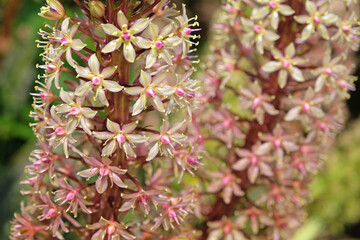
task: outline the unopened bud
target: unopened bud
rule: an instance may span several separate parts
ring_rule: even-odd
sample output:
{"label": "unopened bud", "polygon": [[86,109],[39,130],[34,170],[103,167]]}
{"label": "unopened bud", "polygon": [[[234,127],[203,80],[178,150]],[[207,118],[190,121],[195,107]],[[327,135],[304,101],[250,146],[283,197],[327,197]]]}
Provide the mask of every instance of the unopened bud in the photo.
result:
{"label": "unopened bud", "polygon": [[57,0],[47,0],[47,6],[42,7],[40,12],[39,15],[40,16],[50,20],[59,20],[64,18],[65,16],[65,10],[62,4]]}
{"label": "unopened bud", "polygon": [[100,18],[104,16],[105,14],[105,6],[101,1],[93,0],[88,3],[90,12],[92,16],[97,17],[95,18]]}

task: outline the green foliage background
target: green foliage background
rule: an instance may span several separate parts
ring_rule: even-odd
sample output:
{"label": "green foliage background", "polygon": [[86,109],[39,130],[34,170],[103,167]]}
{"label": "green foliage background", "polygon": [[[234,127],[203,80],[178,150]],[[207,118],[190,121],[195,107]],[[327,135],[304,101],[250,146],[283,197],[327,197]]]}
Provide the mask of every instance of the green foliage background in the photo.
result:
{"label": "green foliage background", "polygon": [[[33,150],[36,143],[35,138],[29,125],[29,113],[31,109],[32,99],[28,92],[33,92],[34,82],[39,72],[34,66],[41,61],[39,56],[40,52],[36,47],[35,41],[38,37],[37,32],[43,25],[44,20],[36,15],[44,1],[38,0],[0,0],[0,197],[0,239],[8,239],[9,227],[13,212],[18,210],[21,199],[19,182],[23,177],[24,168],[28,162],[28,155]],[[360,218],[360,119],[349,124],[345,132],[339,137],[337,147],[330,155],[325,167],[325,171],[318,176],[312,186],[313,191],[312,202],[309,208],[309,220],[293,239],[296,240],[325,239],[349,239],[350,234],[360,237],[359,232],[354,231],[359,224]],[[195,14],[199,15],[200,24],[203,29],[200,49],[204,49],[207,29],[215,10],[219,8],[219,0],[187,0],[187,4],[190,10],[190,15]],[[71,0],[62,0],[69,10],[74,8]],[[360,110],[359,104],[353,101],[351,108]],[[10,12],[11,3],[15,5],[14,12]],[[200,51],[199,54],[206,54],[206,51]]]}

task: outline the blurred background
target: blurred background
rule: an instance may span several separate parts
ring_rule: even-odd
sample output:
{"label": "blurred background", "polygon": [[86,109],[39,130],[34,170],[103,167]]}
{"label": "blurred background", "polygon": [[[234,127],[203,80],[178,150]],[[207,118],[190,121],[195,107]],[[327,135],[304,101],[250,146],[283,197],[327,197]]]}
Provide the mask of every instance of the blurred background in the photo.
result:
{"label": "blurred background", "polygon": [[[13,213],[18,210],[21,199],[19,182],[23,179],[24,168],[28,163],[28,155],[34,148],[36,143],[35,138],[29,125],[30,118],[28,116],[31,109],[32,99],[29,93],[33,91],[35,81],[39,72],[35,65],[41,61],[39,56],[40,52],[36,47],[37,32],[43,25],[44,20],[36,14],[45,1],[37,0],[0,0],[0,197],[0,239],[8,239],[9,228]],[[352,98],[348,101],[348,105],[350,118],[343,133],[338,137],[337,146],[329,156],[324,172],[317,177],[311,187],[313,191],[312,202],[309,207],[309,219],[302,229],[295,235],[294,240],[301,240],[320,239],[324,240],[353,239],[360,239],[360,121],[359,117],[360,109],[360,90],[352,93]],[[201,44],[199,48],[199,56],[204,55],[209,24],[214,13],[219,7],[220,0],[187,0],[186,3],[189,10],[189,15],[198,15],[202,32]],[[60,1],[69,9],[75,9],[71,0]],[[356,82],[359,90],[360,82]],[[360,74],[358,69],[356,75]]]}

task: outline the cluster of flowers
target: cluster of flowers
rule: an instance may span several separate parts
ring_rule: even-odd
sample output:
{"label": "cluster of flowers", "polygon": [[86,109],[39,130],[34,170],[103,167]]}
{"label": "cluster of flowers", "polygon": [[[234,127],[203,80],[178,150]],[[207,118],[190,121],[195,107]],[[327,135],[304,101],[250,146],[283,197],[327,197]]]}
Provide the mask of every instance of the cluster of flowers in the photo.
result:
{"label": "cluster of flowers", "polygon": [[204,66],[205,76],[203,106],[197,117],[197,124],[203,128],[204,142],[208,150],[203,162],[213,171],[200,174],[207,183],[207,190],[202,194],[202,213],[207,223],[203,230],[203,239],[219,240],[224,239],[288,239],[295,229],[299,227],[306,216],[304,206],[308,199],[308,184],[321,166],[326,151],[331,145],[337,132],[341,129],[346,115],[344,104],[350,90],[354,90],[352,71],[354,70],[352,52],[357,50],[359,45],[358,24],[353,11],[356,7],[352,1],[306,0],[302,1],[280,0],[230,0],[225,3],[217,21],[210,46],[211,50]]}
{"label": "cluster of flowers", "polygon": [[166,0],[156,0],[138,1],[134,0],[74,1],[81,9],[83,17],[68,17],[61,3],[57,0],[47,0],[47,5],[41,9],[40,15],[56,22],[54,26],[46,25],[47,30],[40,30],[41,40],[37,45],[45,51],[42,55],[44,64],[39,66],[45,73],[38,79],[31,116],[36,121],[31,124],[38,140],[38,147],[30,156],[31,164],[26,167],[28,178],[22,182],[27,187],[21,192],[29,198],[22,206],[22,212],[15,215],[11,230],[11,239],[65,239],[67,231],[77,235],[77,239],[113,239],[163,239],[167,236],[175,237],[165,239],[188,239],[188,223],[184,219],[193,211],[195,194],[191,186],[178,188],[178,182],[186,172],[190,173],[201,164],[197,152],[192,150],[195,139],[184,134],[191,119],[191,109],[197,101],[198,82],[191,78],[195,61],[192,47],[196,44],[198,25],[195,18],[188,19],[184,6],[182,14]]}

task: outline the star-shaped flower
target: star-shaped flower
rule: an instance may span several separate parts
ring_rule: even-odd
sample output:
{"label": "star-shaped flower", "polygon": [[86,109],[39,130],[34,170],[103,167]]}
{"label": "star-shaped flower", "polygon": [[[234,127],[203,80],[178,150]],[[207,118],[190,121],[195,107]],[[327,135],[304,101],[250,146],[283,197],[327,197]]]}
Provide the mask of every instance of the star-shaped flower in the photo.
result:
{"label": "star-shaped flower", "polygon": [[72,50],[79,51],[83,49],[86,45],[79,39],[74,39],[75,35],[80,24],[80,22],[74,25],[69,29],[69,24],[70,18],[67,18],[62,22],[60,36],[62,36],[57,39],[53,39],[58,42],[59,42],[66,53],[66,59],[71,66],[73,67],[75,66],[75,62],[72,57]]}
{"label": "star-shaped flower", "polygon": [[111,187],[112,187],[114,182],[119,188],[127,188],[127,185],[121,180],[120,175],[124,175],[127,171],[116,166],[111,166],[112,161],[108,158],[105,157],[100,161],[93,157],[83,157],[85,162],[90,165],[90,168],[79,172],[78,173],[79,176],[89,179],[94,176],[98,175],[96,182],[96,188],[97,192],[101,194],[105,192],[108,187],[108,182],[110,179]]}
{"label": "star-shaped flower", "polygon": [[289,5],[283,4],[281,4],[287,0],[256,0],[263,4],[267,4],[266,5],[258,8],[254,8],[252,14],[253,19],[258,20],[264,19],[269,13],[270,15],[270,22],[272,27],[276,30],[278,27],[280,19],[279,13],[284,16],[289,16],[295,13],[295,12]]}
{"label": "star-shaped flower", "polygon": [[91,80],[81,84],[75,91],[75,95],[80,96],[84,96],[92,87],[96,88],[96,96],[102,104],[108,106],[109,103],[105,95],[105,90],[108,90],[112,92],[119,92],[124,88],[116,82],[111,80],[105,80],[112,76],[115,72],[118,66],[104,68],[100,73],[100,65],[99,61],[96,56],[96,54],[92,54],[88,61],[89,68],[85,68],[77,65],[75,67],[77,72],[80,77]]}
{"label": "star-shaped flower", "polygon": [[302,63],[306,61],[296,56],[296,52],[295,47],[293,43],[290,43],[285,49],[285,57],[278,49],[272,49],[272,53],[276,61],[270,61],[261,67],[263,71],[269,73],[275,72],[281,70],[278,74],[278,81],[280,88],[284,88],[287,82],[288,74],[290,74],[293,79],[299,82],[303,82],[304,78],[302,72],[302,71],[295,66]]}
{"label": "star-shaped flower", "polygon": [[134,116],[139,114],[146,108],[146,104],[148,100],[155,109],[160,112],[165,112],[164,104],[160,98],[157,94],[162,93],[160,88],[160,83],[163,82],[166,76],[166,73],[162,73],[152,78],[150,74],[146,72],[141,70],[139,81],[142,87],[134,87],[126,88],[125,91],[127,94],[135,96],[136,95],[140,95],[140,96],[133,106],[132,115]]}
{"label": "star-shaped flower", "polygon": [[335,14],[329,13],[327,12],[328,6],[329,5],[325,4],[318,10],[314,2],[307,0],[305,5],[306,7],[306,11],[307,11],[309,15],[305,15],[295,16],[294,18],[298,23],[303,24],[307,24],[303,30],[301,34],[301,41],[305,41],[310,38],[311,35],[315,30],[316,29],[324,39],[329,40],[329,34],[327,28],[330,25],[338,20],[338,18]]}
{"label": "star-shaped flower", "polygon": [[117,123],[114,122],[108,119],[106,125],[109,132],[94,132],[95,137],[102,140],[106,140],[105,145],[102,151],[102,156],[110,156],[114,153],[116,149],[116,145],[118,145],[120,149],[124,150],[125,154],[128,156],[135,158],[136,155],[133,149],[135,143],[143,143],[147,141],[148,137],[142,135],[136,134],[132,134],[137,126],[138,122],[134,122],[121,126]]}
{"label": "star-shaped flower", "polygon": [[149,24],[149,18],[141,18],[132,24],[129,29],[129,22],[127,18],[124,13],[120,10],[117,16],[117,22],[121,29],[121,30],[112,24],[102,24],[102,27],[106,34],[113,36],[118,37],[118,38],[109,42],[102,50],[103,53],[109,53],[114,51],[118,49],[123,45],[123,51],[125,59],[132,64],[135,60],[136,54],[133,44],[138,47],[143,49],[147,49],[151,47],[151,42],[141,37],[135,35],[142,32]]}

